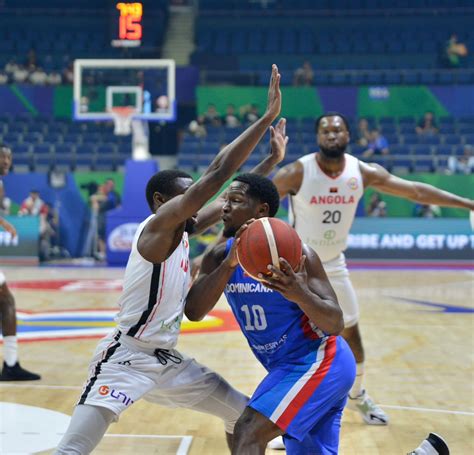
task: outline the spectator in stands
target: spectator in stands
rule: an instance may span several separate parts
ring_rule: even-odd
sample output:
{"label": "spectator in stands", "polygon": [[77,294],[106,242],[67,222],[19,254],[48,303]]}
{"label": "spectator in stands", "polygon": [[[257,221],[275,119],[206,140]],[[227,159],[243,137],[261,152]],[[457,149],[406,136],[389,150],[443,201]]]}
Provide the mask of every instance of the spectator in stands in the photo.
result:
{"label": "spectator in stands", "polygon": [[302,67],[296,69],[294,73],[294,79],[293,83],[297,86],[306,86],[313,85],[314,79],[314,72],[311,65],[310,61],[304,61]]}
{"label": "spectator in stands", "polygon": [[155,112],[160,113],[168,113],[169,111],[169,100],[167,96],[165,95],[161,95],[156,99],[155,106]]}
{"label": "spectator in stands", "polygon": [[357,144],[363,146],[368,146],[368,144],[371,138],[371,135],[369,129],[369,125],[367,119],[363,118],[361,118],[360,120],[359,118],[356,134],[357,134],[356,141]]}
{"label": "spectator in stands", "polygon": [[32,48],[28,51],[26,61],[26,67],[31,68],[35,68],[37,65],[36,51]]}
{"label": "spectator in stands", "polygon": [[44,207],[44,215],[41,219],[40,228],[40,239],[39,256],[41,262],[49,259],[53,256],[60,256],[59,239],[59,217],[57,211],[52,206],[45,202]]}
{"label": "spectator in stands", "polygon": [[57,85],[61,84],[62,78],[61,80],[61,76],[57,71],[53,70],[52,72],[47,75],[47,80],[46,82],[50,85]]}
{"label": "spectator in stands", "polygon": [[414,216],[419,217],[431,218],[440,217],[441,215],[441,210],[439,206],[432,204],[431,205],[427,204],[426,205],[422,204],[416,204],[414,208]]}
{"label": "spectator in stands", "polygon": [[97,249],[95,253],[97,259],[101,260],[105,259],[106,247],[106,212],[107,212],[119,206],[121,202],[120,196],[115,189],[115,183],[112,179],[108,179],[104,184],[99,186],[97,193],[91,197],[91,202],[94,214],[97,216],[97,234],[98,238]]}
{"label": "spectator in stands", "polygon": [[35,67],[31,73],[30,74],[29,79],[32,84],[37,85],[43,85],[47,83],[48,77],[47,75],[41,67]]}
{"label": "spectator in stands", "polygon": [[207,111],[203,114],[204,124],[204,125],[215,126],[222,126],[222,124],[221,117],[216,108],[214,104],[209,104],[208,107]]}
{"label": "spectator in stands", "polygon": [[17,64],[15,59],[11,59],[11,60],[7,62],[4,69],[7,74],[12,78],[13,78],[13,74],[18,68],[18,64]]}
{"label": "spectator in stands", "polygon": [[362,156],[365,158],[369,158],[375,155],[383,155],[385,156],[389,154],[389,146],[388,141],[381,133],[380,129],[375,129],[370,133],[370,137],[367,150],[363,152]]}
{"label": "spectator in stands", "polygon": [[434,113],[430,111],[427,111],[419,122],[415,129],[417,134],[422,135],[436,135],[439,131],[436,121],[434,117]]}
{"label": "spectator in stands", "polygon": [[2,217],[10,214],[11,204],[11,200],[5,194],[5,192],[2,179],[1,181],[0,179],[0,216]]}
{"label": "spectator in stands", "polygon": [[55,220],[54,213],[51,209],[51,207],[41,199],[39,191],[35,190],[31,190],[29,196],[23,202],[18,212],[18,216],[39,216],[40,246],[40,256],[43,260],[47,258],[50,250],[52,237],[57,234],[56,233],[52,224]]}
{"label": "spectator in stands", "polygon": [[41,199],[40,194],[38,190],[34,189],[30,191],[29,195],[22,203],[18,212],[18,216],[36,216],[45,215],[45,202]]}
{"label": "spectator in stands", "polygon": [[367,215],[370,217],[384,217],[387,215],[386,210],[386,203],[382,200],[381,195],[377,192],[375,192],[371,195],[369,204],[367,208]]}
{"label": "spectator in stands", "polygon": [[240,108],[241,118],[242,118],[245,125],[249,125],[253,123],[258,120],[260,116],[257,105],[253,104],[249,105],[245,105]]}
{"label": "spectator in stands", "polygon": [[474,172],[474,146],[466,144],[463,149],[464,153],[461,157],[453,156],[449,157],[448,162],[448,169],[449,173],[454,174],[470,174]]}
{"label": "spectator in stands", "polygon": [[13,72],[12,76],[13,80],[13,82],[17,83],[21,83],[25,82],[28,78],[29,77],[29,73],[27,69],[22,65],[18,65]]}
{"label": "spectator in stands", "polygon": [[72,61],[63,71],[62,78],[63,76],[63,83],[68,84],[72,84],[73,82],[74,77],[73,70],[73,66]]}
{"label": "spectator in stands", "polygon": [[468,53],[468,49],[464,43],[459,43],[458,39],[456,34],[452,34],[450,38],[446,43],[444,51],[443,61],[443,65],[449,68],[457,68],[461,66],[462,60]]}
{"label": "spectator in stands", "polygon": [[228,104],[227,108],[226,109],[226,113],[223,118],[223,123],[225,127],[230,128],[235,128],[239,126],[240,126],[240,121],[235,112],[235,106],[232,104]]}
{"label": "spectator in stands", "polygon": [[205,123],[204,116],[200,115],[201,116],[198,116],[196,120],[192,120],[190,123],[188,128],[190,133],[195,136],[200,138],[206,136],[207,132],[205,127]]}

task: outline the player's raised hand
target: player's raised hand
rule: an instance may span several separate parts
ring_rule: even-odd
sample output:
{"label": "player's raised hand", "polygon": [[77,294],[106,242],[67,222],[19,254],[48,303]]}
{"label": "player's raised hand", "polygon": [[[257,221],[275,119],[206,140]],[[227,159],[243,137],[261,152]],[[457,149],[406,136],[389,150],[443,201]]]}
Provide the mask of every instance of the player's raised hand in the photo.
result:
{"label": "player's raised hand", "polygon": [[262,281],[264,285],[274,290],[279,292],[287,299],[294,302],[298,302],[303,295],[308,292],[307,278],[307,274],[305,266],[306,256],[303,255],[297,267],[293,270],[290,264],[283,258],[279,258],[280,270],[272,265],[268,265],[268,270],[273,274],[270,276],[263,276],[261,273],[258,278]]}
{"label": "player's raised hand", "polygon": [[270,126],[270,134],[271,154],[275,159],[277,164],[284,160],[286,151],[286,147],[288,143],[289,139],[286,135],[286,118],[281,118],[278,122],[275,127]]}
{"label": "player's raised hand", "polygon": [[237,247],[240,241],[240,237],[243,232],[247,229],[249,225],[256,220],[253,218],[246,221],[238,230],[235,235],[235,239],[229,252],[226,258],[227,262],[230,267],[235,267],[239,264],[237,257]]}
{"label": "player's raised hand", "polygon": [[269,85],[267,107],[265,114],[269,116],[272,121],[277,118],[281,110],[281,98],[280,83],[281,75],[279,74],[277,65],[273,64],[272,67],[272,72]]}

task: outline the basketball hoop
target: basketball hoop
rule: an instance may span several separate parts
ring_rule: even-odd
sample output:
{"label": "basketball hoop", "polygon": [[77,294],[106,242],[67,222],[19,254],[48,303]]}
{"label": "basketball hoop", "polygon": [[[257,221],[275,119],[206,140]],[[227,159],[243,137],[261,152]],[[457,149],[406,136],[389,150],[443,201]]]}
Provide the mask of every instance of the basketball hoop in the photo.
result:
{"label": "basketball hoop", "polygon": [[110,108],[110,111],[112,115],[115,127],[114,132],[115,135],[130,135],[132,132],[132,120],[136,110],[134,107],[126,106],[118,106]]}

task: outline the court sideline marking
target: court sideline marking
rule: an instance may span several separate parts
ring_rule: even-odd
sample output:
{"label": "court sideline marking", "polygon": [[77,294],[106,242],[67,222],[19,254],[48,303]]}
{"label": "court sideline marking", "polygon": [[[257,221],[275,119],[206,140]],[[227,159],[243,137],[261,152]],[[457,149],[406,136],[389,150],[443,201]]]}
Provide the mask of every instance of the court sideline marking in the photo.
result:
{"label": "court sideline marking", "polygon": [[[468,411],[452,410],[429,408],[394,405],[389,405],[381,404],[379,406],[393,409],[420,412],[445,413],[448,414],[474,416],[474,411]],[[38,384],[34,385],[28,384],[0,384],[0,388],[26,388],[30,389],[33,388],[42,389],[65,390],[82,390],[82,386],[71,386]],[[119,437],[126,437],[121,435],[116,435]],[[144,434],[143,437],[147,437]]]}

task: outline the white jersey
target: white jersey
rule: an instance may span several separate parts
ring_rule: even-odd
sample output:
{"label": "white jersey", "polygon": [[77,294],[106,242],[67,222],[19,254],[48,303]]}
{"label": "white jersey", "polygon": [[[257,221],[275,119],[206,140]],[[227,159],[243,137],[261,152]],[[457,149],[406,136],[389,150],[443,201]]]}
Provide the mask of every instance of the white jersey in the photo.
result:
{"label": "white jersey", "polygon": [[145,226],[154,215],[152,215],[139,225],[133,241],[131,253],[126,267],[123,286],[123,291],[119,301],[120,310],[116,318],[119,330],[124,334],[135,338],[138,343],[142,342],[149,346],[166,349],[172,348],[176,345],[184,312],[185,300],[189,288],[190,280],[189,249],[188,233],[184,233],[181,241],[170,257],[160,264],[153,264],[143,258],[137,248],[138,239]]}
{"label": "white jersey", "polygon": [[299,159],[303,166],[304,172],[301,187],[296,195],[290,197],[290,208],[289,213],[290,221],[298,233],[302,241],[312,247],[318,254],[322,262],[327,262],[337,257],[345,250],[348,236],[355,214],[358,203],[363,194],[363,181],[359,166],[359,159],[345,153],[345,164],[343,172],[334,179],[323,172],[316,160],[316,154],[312,153]]}

